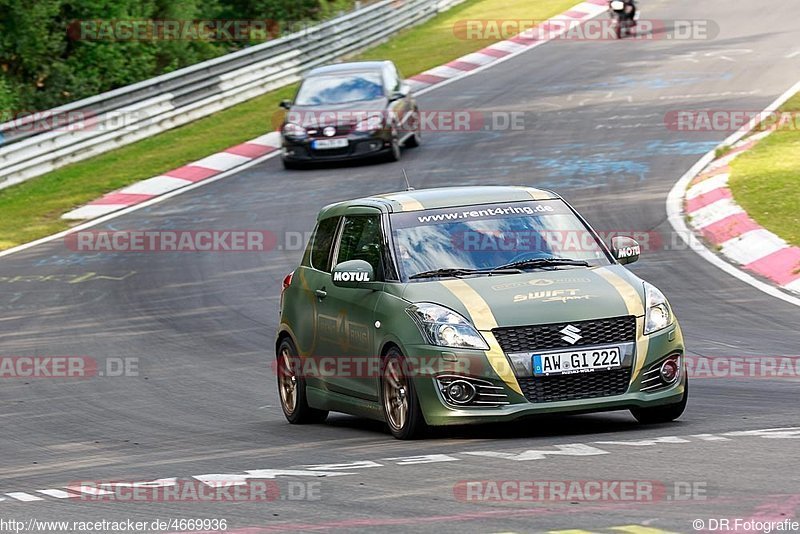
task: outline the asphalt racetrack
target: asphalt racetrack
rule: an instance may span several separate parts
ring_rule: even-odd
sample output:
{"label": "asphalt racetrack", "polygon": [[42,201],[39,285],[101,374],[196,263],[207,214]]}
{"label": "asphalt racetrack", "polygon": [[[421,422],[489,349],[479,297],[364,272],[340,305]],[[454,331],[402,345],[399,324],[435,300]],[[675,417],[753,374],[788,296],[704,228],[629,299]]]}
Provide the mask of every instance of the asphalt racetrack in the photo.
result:
{"label": "asphalt racetrack", "polygon": [[[599,231],[651,232],[661,238],[631,269],[666,292],[681,322],[690,354],[714,356],[788,356],[800,354],[800,310],[728,275],[680,245],[666,219],[665,198],[678,177],[731,132],[680,132],[665,127],[665,114],[680,109],[761,110],[797,81],[800,65],[797,0],[759,2],[642,0],[643,18],[712,20],[721,29],[714,39],[626,41],[556,41],[418,97],[422,109],[525,113],[523,130],[426,133],[422,148],[406,150],[400,163],[339,166],[302,171],[284,171],[276,157],[229,177],[101,224],[97,229],[260,229],[277,235],[277,248],[267,253],[75,253],[58,240],[0,258],[0,355],[83,355],[97,360],[136,361],[138,376],[100,376],[80,380],[8,379],[0,386],[0,514],[3,518],[78,521],[225,518],[230,531],[249,534],[278,531],[405,532],[536,532],[568,530],[599,532],[689,532],[711,528],[715,518],[792,519],[800,508],[797,430],[763,430],[800,427],[797,379],[715,378],[693,380],[688,410],[677,423],[641,428],[627,412],[550,418],[509,425],[448,429],[424,441],[398,442],[379,424],[335,413],[323,425],[289,426],[281,412],[271,363],[281,281],[300,259],[297,237],[311,230],[318,208],[334,201],[403,189],[402,167],[416,189],[446,185],[525,184],[561,192]],[[281,496],[272,501],[202,502],[102,502],[64,497],[56,490],[77,481],[185,479],[205,474],[241,474],[258,470],[295,470],[295,475],[275,478]],[[540,480],[647,480],[665,489],[656,500],[509,502],[462,498],[459,481],[535,479]]]}

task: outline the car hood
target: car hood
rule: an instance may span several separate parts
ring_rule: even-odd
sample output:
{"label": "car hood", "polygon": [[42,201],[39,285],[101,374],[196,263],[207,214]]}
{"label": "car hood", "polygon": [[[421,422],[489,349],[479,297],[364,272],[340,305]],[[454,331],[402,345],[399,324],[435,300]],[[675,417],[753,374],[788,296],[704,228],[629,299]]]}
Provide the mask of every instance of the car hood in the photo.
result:
{"label": "car hood", "polygon": [[327,126],[336,126],[353,125],[370,116],[383,114],[386,110],[388,103],[386,97],[374,100],[335,105],[313,106],[294,106],[287,112],[285,121],[295,123],[305,128],[321,128]]}
{"label": "car hood", "polygon": [[403,288],[402,297],[412,302],[434,302],[453,309],[472,321],[479,330],[489,330],[497,326],[517,326],[589,320],[633,314],[639,316],[644,315],[643,294],[643,281],[621,266],[614,265],[596,268],[566,269],[552,271],[535,271],[509,275],[482,276],[409,283]]}

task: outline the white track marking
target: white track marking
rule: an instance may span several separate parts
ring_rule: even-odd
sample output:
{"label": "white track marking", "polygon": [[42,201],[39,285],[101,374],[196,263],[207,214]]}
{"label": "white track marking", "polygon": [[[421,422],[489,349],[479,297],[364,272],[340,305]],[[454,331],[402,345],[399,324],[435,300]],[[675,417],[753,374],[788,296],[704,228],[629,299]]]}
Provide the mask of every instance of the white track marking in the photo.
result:
{"label": "white track marking", "polygon": [[550,456],[591,456],[609,454],[609,452],[586,444],[566,444],[562,445],[555,445],[555,450],[526,450],[520,453],[512,453],[496,451],[478,451],[466,452],[463,454],[515,461],[543,460]]}
{"label": "white track marking", "polygon": [[779,237],[765,229],[756,229],[744,233],[740,236],[731,239],[721,244],[721,253],[730,259],[740,264],[745,265],[754,262],[787,247],[787,243]]}
{"label": "white track marking", "polygon": [[402,457],[385,458],[385,460],[397,462],[395,464],[401,466],[406,465],[447,462],[458,461],[461,459],[445,454],[431,454],[427,455]]}
{"label": "white track marking", "polygon": [[128,194],[140,194],[159,195],[191,184],[192,182],[184,179],[161,175],[138,182],[122,189],[118,192]]}
{"label": "white track marking", "polygon": [[[794,305],[800,306],[800,298],[789,295],[777,288],[761,281],[729,263],[709,250],[695,235],[688,227],[683,217],[683,201],[684,193],[688,185],[715,157],[716,148],[710,151],[704,156],[677,181],[669,193],[666,202],[666,207],[668,219],[673,228],[688,247],[710,263],[734,277],[769,295]],[[765,109],[763,113],[769,113],[776,110],[800,90],[800,81],[781,95]],[[740,140],[759,123],[759,117],[755,117],[750,123],[722,142],[719,146],[731,146]]]}
{"label": "white track marking", "polygon": [[800,293],[800,279],[799,279],[783,286],[787,290],[795,292]]}
{"label": "white track marking", "polygon": [[[110,213],[118,211],[128,206],[124,204],[88,204],[64,214],[60,218],[68,220],[77,220],[94,219]],[[8,249],[12,251],[19,247]],[[0,252],[0,257],[6,253]],[[24,247],[26,245],[20,245]]]}
{"label": "white track marking", "polygon": [[189,164],[189,165],[202,167],[220,171],[226,171],[239,166],[251,160],[253,158],[250,158],[226,152],[218,152],[202,159]]}
{"label": "white track marking", "polygon": [[278,132],[270,132],[266,134],[245,142],[244,144],[255,144],[270,147],[276,148],[280,148],[281,144],[280,135]]}
{"label": "white track marking", "polygon": [[443,66],[436,67],[424,72],[427,74],[444,78],[450,78],[462,75],[465,71],[451,67],[448,67],[443,65]]}
{"label": "white track marking", "polygon": [[458,59],[458,61],[462,61],[467,63],[471,63],[480,66],[486,65],[495,61],[496,58],[479,52],[475,52],[467,55],[462,58]]}
{"label": "white track marking", "polygon": [[22,492],[12,492],[10,493],[5,493],[8,497],[24,502],[41,501],[45,499],[28,493]]}
{"label": "white track marking", "polygon": [[67,492],[60,489],[46,489],[44,490],[37,490],[37,492],[48,496],[60,499],[69,498],[74,498],[79,496],[76,494]]}
{"label": "white track marking", "polygon": [[691,213],[693,227],[694,226],[702,229],[727,217],[738,214],[745,213],[743,209],[730,199],[724,198],[707,205]]}
{"label": "white track marking", "polygon": [[724,173],[705,180],[693,186],[687,191],[686,198],[688,199],[692,199],[717,189],[722,188],[727,186],[730,174]]}

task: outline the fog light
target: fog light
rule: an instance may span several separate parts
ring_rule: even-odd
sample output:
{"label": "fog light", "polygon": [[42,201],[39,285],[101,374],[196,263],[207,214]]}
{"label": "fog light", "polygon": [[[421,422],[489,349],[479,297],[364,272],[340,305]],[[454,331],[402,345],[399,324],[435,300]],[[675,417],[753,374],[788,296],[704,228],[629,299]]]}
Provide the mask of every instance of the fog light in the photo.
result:
{"label": "fog light", "polygon": [[444,391],[448,398],[453,402],[457,404],[466,404],[474,400],[476,393],[475,387],[471,383],[464,380],[456,380],[447,385]]}
{"label": "fog light", "polygon": [[667,359],[662,365],[660,370],[660,374],[662,379],[665,383],[670,384],[676,381],[679,375],[680,366],[679,365],[679,359]]}

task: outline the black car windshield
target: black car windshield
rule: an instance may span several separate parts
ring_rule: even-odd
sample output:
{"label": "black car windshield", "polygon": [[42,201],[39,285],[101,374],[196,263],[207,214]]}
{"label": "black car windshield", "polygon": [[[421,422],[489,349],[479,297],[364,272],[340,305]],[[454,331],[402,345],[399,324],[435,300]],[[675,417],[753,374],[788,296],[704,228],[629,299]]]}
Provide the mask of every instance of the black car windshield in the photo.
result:
{"label": "black car windshield", "polygon": [[562,200],[551,200],[480,205],[392,214],[391,219],[395,252],[404,279],[425,278],[414,275],[444,269],[478,270],[484,275],[491,269],[522,261],[549,258],[559,258],[552,262],[536,262],[518,265],[520,269],[533,268],[551,269],[558,268],[578,268],[582,265],[596,266],[611,264],[602,245],[582,222]]}
{"label": "black car windshield", "polygon": [[381,75],[377,72],[361,72],[338,75],[326,75],[307,78],[301,86],[295,99],[295,105],[304,106],[333,105],[373,100],[383,97],[384,93]]}

